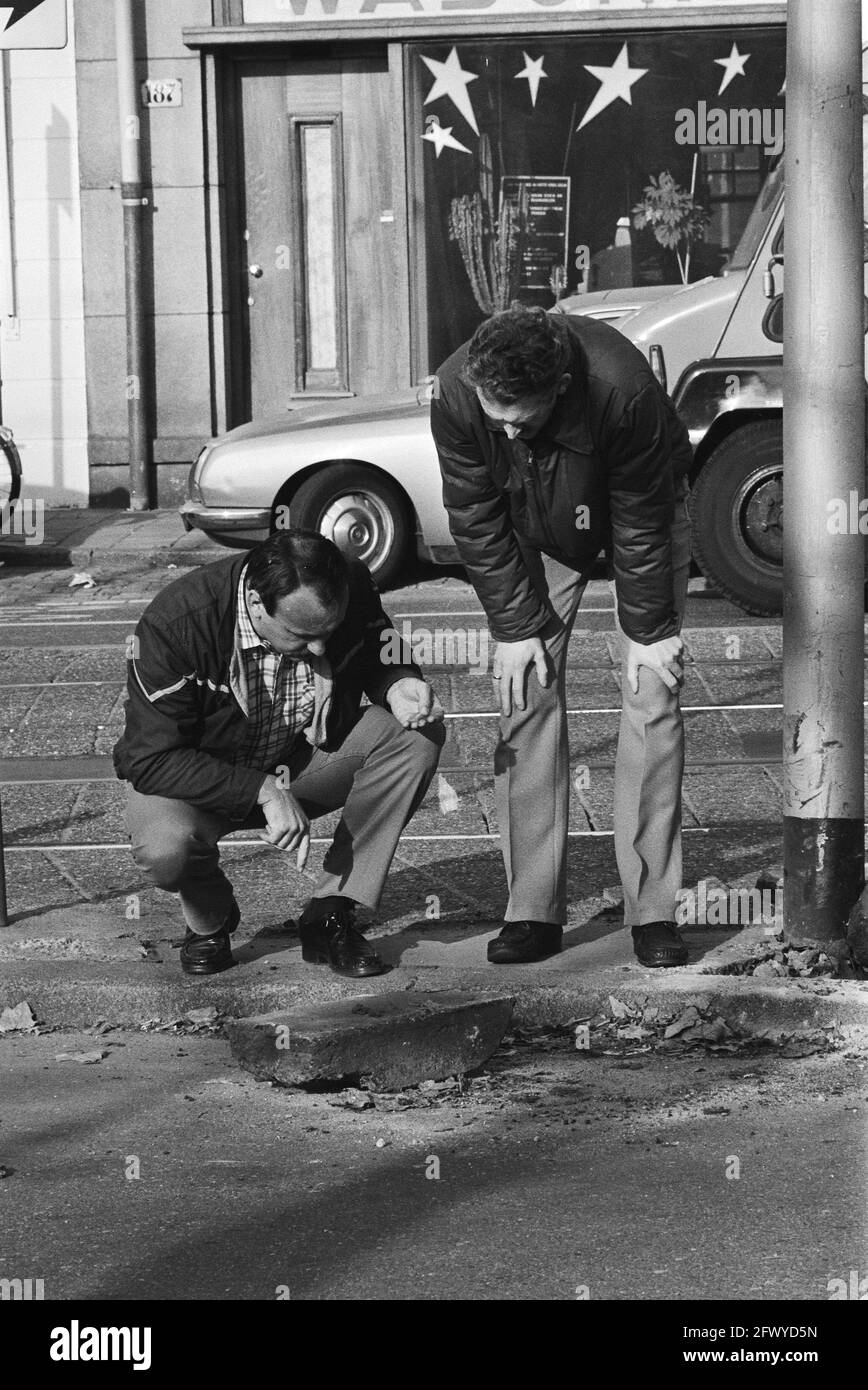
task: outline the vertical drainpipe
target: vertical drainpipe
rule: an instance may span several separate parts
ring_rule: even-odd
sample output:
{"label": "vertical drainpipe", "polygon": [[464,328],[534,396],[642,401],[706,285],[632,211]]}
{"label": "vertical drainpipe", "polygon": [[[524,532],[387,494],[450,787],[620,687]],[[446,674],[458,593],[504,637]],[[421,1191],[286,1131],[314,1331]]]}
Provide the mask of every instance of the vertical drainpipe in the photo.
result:
{"label": "vertical drainpipe", "polygon": [[833,942],[844,937],[848,917],[862,887],[864,851],[863,604],[866,538],[850,523],[842,535],[834,519],[838,498],[852,517],[851,493],[862,496],[865,485],[861,0],[789,0],[787,35],[786,226],[786,304],[784,350],[784,922],[788,937]]}
{"label": "vertical drainpipe", "polygon": [[[10,134],[7,116],[8,56],[7,51],[0,51],[0,313],[5,328],[17,315],[14,255],[13,214],[11,182],[12,161],[10,145]],[[2,376],[0,376],[0,423],[2,423]]]}
{"label": "vertical drainpipe", "polygon": [[141,127],[136,76],[133,19],[133,0],[115,0],[115,25],[121,161],[121,196],[123,209],[126,310],[127,377],[126,390],[128,406],[130,511],[145,511],[155,505],[148,433],[148,385],[143,288],[143,220],[147,199],[142,196],[141,156]]}

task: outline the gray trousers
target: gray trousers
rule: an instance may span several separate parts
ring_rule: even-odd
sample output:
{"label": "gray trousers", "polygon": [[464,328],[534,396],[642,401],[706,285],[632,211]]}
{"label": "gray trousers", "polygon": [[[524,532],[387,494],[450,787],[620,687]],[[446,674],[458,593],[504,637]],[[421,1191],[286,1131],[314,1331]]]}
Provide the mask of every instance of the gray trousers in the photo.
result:
{"label": "gray trousers", "polygon": [[[570,777],[565,690],[565,671],[569,639],[586,583],[580,574],[538,553],[526,557],[535,586],[550,608],[551,620],[542,634],[549,658],[550,684],[544,690],[532,669],[527,680],[526,708],[500,720],[500,738],[495,751],[495,796],[509,895],[505,921],[531,920],[562,924],[566,922],[566,862]],[[675,918],[676,894],[682,886],[681,793],[684,762],[684,737],[679,691],[670,692],[659,676],[647,667],[640,667],[638,695],[629,688],[622,659],[621,714],[614,780],[614,839],[616,859],[624,893],[624,920],[626,927]],[[674,603],[680,619],[684,619],[690,558],[690,526],[685,498],[678,498],[672,536]],[[615,624],[623,657],[625,640],[615,613]]]}
{"label": "gray trousers", "polygon": [[[436,769],[446,732],[442,723],[427,725],[421,730],[404,729],[389,711],[376,705],[365,710],[338,750],[328,753],[305,744],[289,758],[290,789],[311,820],[343,806],[343,813],[312,896],[342,895],[371,908],[376,908],[403,828],[420,805]],[[218,840],[229,831],[265,827],[263,809],[257,806],[243,825],[178,799],[142,794],[127,785],[126,823],[135,860],[154,886],[179,894],[185,921],[192,931],[205,935],[224,925],[234,902],[232,887],[219,865]]]}

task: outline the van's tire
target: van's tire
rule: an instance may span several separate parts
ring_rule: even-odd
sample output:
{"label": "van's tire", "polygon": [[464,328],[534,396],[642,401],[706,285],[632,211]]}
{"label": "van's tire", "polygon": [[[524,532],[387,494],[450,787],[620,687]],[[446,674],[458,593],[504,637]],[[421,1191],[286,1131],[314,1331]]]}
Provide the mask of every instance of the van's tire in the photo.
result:
{"label": "van's tire", "polygon": [[766,419],[741,427],[723,441],[708,457],[694,485],[690,502],[693,536],[693,554],[703,572],[725,596],[751,615],[778,615],[783,609],[782,528],[783,458],[782,421]]}
{"label": "van's tire", "polygon": [[[407,562],[412,534],[409,509],[402,493],[392,481],[376,471],[354,463],[337,462],[324,466],[305,480],[288,501],[289,523],[294,527],[318,531],[334,541],[345,555],[363,560],[378,586],[384,587],[394,582]],[[280,508],[276,503],[272,529],[278,529]]]}

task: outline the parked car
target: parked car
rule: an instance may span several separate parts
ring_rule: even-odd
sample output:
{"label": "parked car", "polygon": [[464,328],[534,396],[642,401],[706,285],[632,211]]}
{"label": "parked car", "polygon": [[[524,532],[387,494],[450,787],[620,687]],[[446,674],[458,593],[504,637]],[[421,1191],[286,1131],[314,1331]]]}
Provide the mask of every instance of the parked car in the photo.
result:
{"label": "parked car", "polygon": [[11,430],[0,424],[0,526],[5,526],[8,522],[12,507],[20,494],[22,472],[20,459]]}
{"label": "parked car", "polygon": [[[643,351],[686,422],[695,451],[691,499],[695,556],[703,572],[748,613],[774,614],[782,608],[782,361],[783,161],[771,172],[726,272],[688,286],[609,290],[565,299],[553,311],[608,319]],[[250,545],[287,523],[323,531],[348,553],[365,560],[380,585],[394,581],[412,550],[441,564],[456,559],[442,503],[439,469],[428,423],[428,389],[424,386],[384,397],[306,405],[275,418],[244,425],[205,445],[190,473],[183,521],[230,545]]]}
{"label": "parked car", "polygon": [[[191,470],[181,514],[186,529],[198,528],[227,546],[246,547],[264,539],[281,524],[322,530],[347,553],[364,560],[381,586],[393,582],[412,553],[439,564],[457,560],[442,502],[439,468],[429,425],[430,381],[401,392],[354,400],[300,405],[281,415],[243,425],[205,444]],[[613,322],[672,291],[672,287],[656,286],[625,291],[607,291],[580,297],[581,312]]]}
{"label": "parked car", "polygon": [[226,545],[249,546],[286,524],[318,530],[335,541],[344,552],[365,561],[379,585],[392,583],[404,566],[415,544],[417,554],[443,564],[456,559],[442,502],[439,468],[429,425],[429,387],[423,386],[380,397],[304,405],[278,417],[244,425],[205,445],[192,468],[181,515],[187,529],[195,525]]}

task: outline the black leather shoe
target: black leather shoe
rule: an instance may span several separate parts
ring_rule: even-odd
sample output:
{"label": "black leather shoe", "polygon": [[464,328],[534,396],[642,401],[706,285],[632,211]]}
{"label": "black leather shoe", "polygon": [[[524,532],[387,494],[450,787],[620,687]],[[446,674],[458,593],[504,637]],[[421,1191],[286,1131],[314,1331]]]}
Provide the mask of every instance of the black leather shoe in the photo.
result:
{"label": "black leather shoe", "polygon": [[635,954],[640,963],[649,968],[670,968],[685,965],[688,961],[688,948],[673,922],[667,921],[659,921],[631,928]]}
{"label": "black leather shoe", "polygon": [[384,973],[390,968],[376,953],[356,927],[352,910],[344,908],[331,912],[314,923],[299,922],[299,934],[302,945],[302,959],[307,962],[328,964],[335,973],[351,978],[367,977]]}
{"label": "black leather shoe", "polygon": [[487,957],[489,962],[498,964],[529,963],[544,959],[560,952],[562,948],[563,929],[560,925],[533,921],[506,922],[499,935],[488,942]]}
{"label": "black leather shoe", "polygon": [[229,916],[223,927],[216,932],[206,935],[195,933],[188,929],[180,952],[181,967],[185,973],[199,975],[208,975],[220,972],[232,966],[235,962],[231,949],[229,937],[237,928],[240,922],[240,913],[237,903],[233,903]]}

